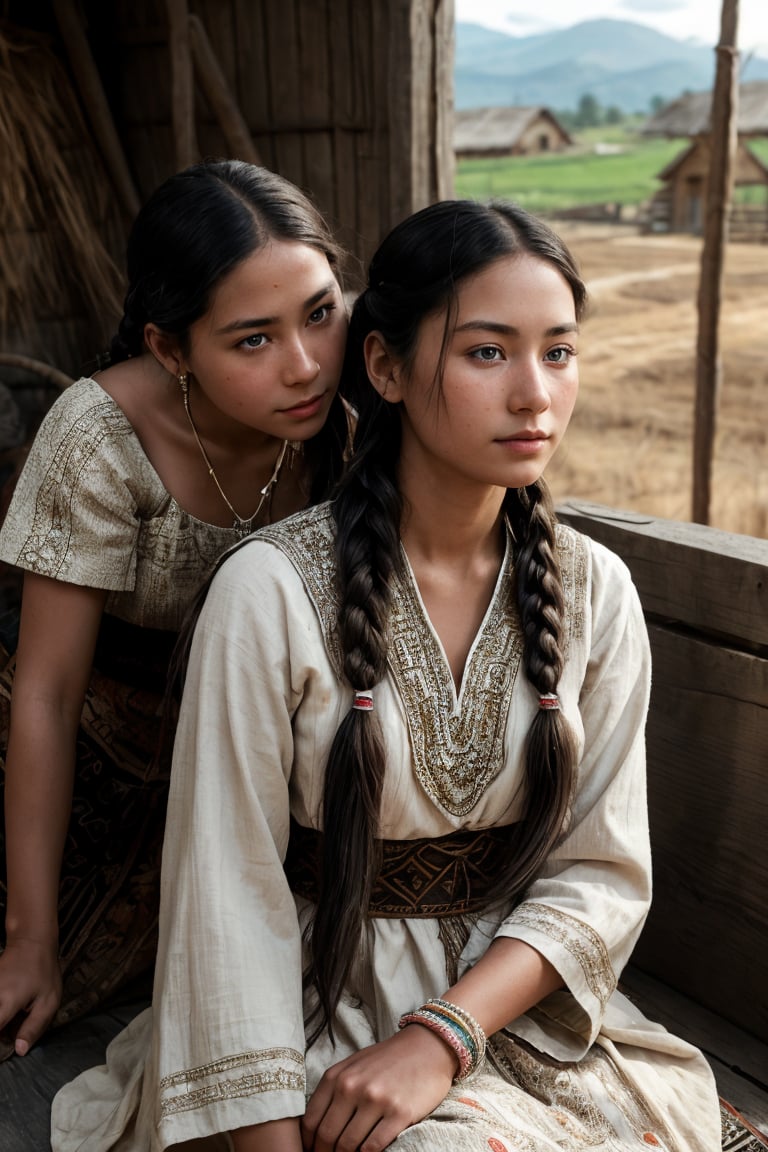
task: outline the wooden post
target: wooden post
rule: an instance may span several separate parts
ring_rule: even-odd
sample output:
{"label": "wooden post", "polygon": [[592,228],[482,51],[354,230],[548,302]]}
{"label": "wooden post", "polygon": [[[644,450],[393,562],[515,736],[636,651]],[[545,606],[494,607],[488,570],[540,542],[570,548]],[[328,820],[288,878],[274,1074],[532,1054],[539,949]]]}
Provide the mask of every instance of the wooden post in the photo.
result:
{"label": "wooden post", "polygon": [[191,56],[189,18],[187,0],[166,0],[169,31],[169,46],[172,82],[172,119],[176,153],[176,166],[180,171],[199,159],[195,128],[194,81]]}
{"label": "wooden post", "polygon": [[73,77],[78,89],[95,137],[113,181],[116,193],[123,209],[129,219],[133,219],[140,207],[140,201],[109,106],[79,13],[78,6],[66,0],[53,0],[53,7],[59,29],[71,67]]}
{"label": "wooden post", "polygon": [[738,90],[737,48],[738,0],[723,0],[715,82],[710,113],[710,153],[703,243],[698,301],[698,330],[696,360],[696,391],[694,423],[692,521],[704,524],[709,523],[710,511],[712,462],[716,420],[722,370],[719,355],[719,318],[723,277],[724,250],[732,190],[732,176],[737,134]]}

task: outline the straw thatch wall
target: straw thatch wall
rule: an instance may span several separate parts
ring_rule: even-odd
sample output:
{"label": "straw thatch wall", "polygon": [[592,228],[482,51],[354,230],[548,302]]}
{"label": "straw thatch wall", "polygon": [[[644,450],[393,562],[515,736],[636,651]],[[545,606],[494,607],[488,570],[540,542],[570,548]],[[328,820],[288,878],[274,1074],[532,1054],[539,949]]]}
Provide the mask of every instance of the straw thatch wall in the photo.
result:
{"label": "straw thatch wall", "polygon": [[3,352],[32,352],[67,370],[74,371],[80,351],[87,345],[93,353],[105,341],[120,307],[121,277],[116,264],[124,243],[124,231],[114,211],[110,186],[98,153],[92,143],[66,69],[47,35],[19,26],[0,22],[0,152],[3,158],[0,181],[0,329]]}

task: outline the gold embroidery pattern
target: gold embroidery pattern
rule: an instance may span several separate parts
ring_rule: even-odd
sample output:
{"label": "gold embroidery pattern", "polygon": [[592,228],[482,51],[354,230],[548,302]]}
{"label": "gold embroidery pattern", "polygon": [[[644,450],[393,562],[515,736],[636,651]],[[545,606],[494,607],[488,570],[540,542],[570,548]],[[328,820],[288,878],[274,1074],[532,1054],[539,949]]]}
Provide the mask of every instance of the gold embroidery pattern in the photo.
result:
{"label": "gold embroidery pattern", "polygon": [[[301,1053],[291,1048],[274,1048],[233,1055],[203,1066],[171,1074],[162,1078],[159,1086],[162,1094],[179,1085],[192,1083],[216,1076],[223,1077],[210,1084],[172,1095],[161,1100],[161,1117],[165,1117],[200,1108],[217,1101],[240,1098],[271,1091],[284,1090],[305,1092],[304,1062]],[[273,1063],[290,1061],[299,1067],[293,1069],[279,1065],[275,1067],[262,1067],[267,1063]],[[227,1078],[222,1075],[240,1068],[250,1069],[237,1077]]]}
{"label": "gold embroidery pattern", "polygon": [[19,551],[19,562],[31,570],[55,578],[65,571],[72,544],[73,530],[72,506],[80,501],[80,476],[89,467],[103,440],[113,440],[126,434],[126,420],[122,413],[107,399],[89,406],[73,423],[61,441],[40,484],[29,533]]}
{"label": "gold embroidery pattern", "polygon": [[394,577],[390,633],[389,665],[402,699],[408,723],[416,777],[435,804],[454,816],[464,816],[474,807],[504,764],[504,737],[510,701],[522,654],[522,643],[516,607],[504,593],[513,578],[512,548],[509,539],[502,571],[489,611],[464,673],[460,711],[454,711],[454,695],[451,674],[437,640],[427,622],[410,573]]}
{"label": "gold embroidery pattern", "polygon": [[585,601],[588,566],[586,542],[582,536],[569,526],[557,523],[555,535],[566,609],[566,638],[565,647],[567,651],[569,641],[581,638],[584,632]]}
{"label": "gold embroidery pattern", "polygon": [[314,606],[319,618],[329,656],[337,674],[341,679],[343,663],[337,630],[338,601],[334,539],[334,527],[330,503],[303,511],[278,523],[259,530],[257,538],[268,540],[279,548],[294,565]]}
{"label": "gold embroidery pattern", "polygon": [[600,1004],[604,1008],[617,983],[607,950],[600,936],[588,924],[557,909],[534,902],[525,902],[517,907],[506,923],[531,927],[545,934],[565,947],[579,962],[588,986]]}

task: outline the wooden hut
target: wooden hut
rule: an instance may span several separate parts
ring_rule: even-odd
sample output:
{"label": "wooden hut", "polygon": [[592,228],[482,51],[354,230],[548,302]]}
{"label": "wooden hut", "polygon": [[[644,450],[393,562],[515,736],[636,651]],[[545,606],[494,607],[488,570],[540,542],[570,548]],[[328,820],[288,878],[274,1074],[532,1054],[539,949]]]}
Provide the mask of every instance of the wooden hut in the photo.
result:
{"label": "wooden hut", "polygon": [[[689,93],[668,105],[646,123],[642,134],[674,138],[690,136],[692,143],[657,175],[662,185],[651,202],[647,223],[648,230],[702,233],[710,159],[710,126],[711,92]],[[730,238],[768,242],[768,168],[748,146],[748,141],[768,136],[768,82],[752,82],[739,88],[737,132],[737,149],[734,161],[733,180],[737,194],[731,211]],[[739,196],[739,190],[756,186],[762,191],[749,204]]]}
{"label": "wooden hut", "polygon": [[519,156],[561,150],[572,143],[571,137],[549,110],[542,107],[494,107],[456,111],[453,144],[457,158],[469,158]]}

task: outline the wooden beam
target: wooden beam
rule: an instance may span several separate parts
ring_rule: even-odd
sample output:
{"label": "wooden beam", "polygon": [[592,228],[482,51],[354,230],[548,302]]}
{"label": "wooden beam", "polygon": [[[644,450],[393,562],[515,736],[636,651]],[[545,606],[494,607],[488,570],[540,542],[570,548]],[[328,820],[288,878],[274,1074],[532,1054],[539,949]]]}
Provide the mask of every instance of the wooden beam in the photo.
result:
{"label": "wooden beam", "polygon": [[259,165],[261,161],[247,125],[232,94],[201,19],[193,14],[189,16],[190,39],[193,63],[204,94],[219,125],[226,141],[230,157]]}
{"label": "wooden beam", "polygon": [[169,47],[172,83],[172,118],[177,169],[181,170],[198,160],[200,155],[196,138],[195,121],[194,87],[190,41],[189,13],[186,0],[165,0],[169,29]]}
{"label": "wooden beam", "polygon": [[667,520],[580,501],[570,501],[558,507],[558,517],[618,553],[628,565],[647,613],[708,635],[726,638],[735,647],[754,652],[768,647],[768,541],[685,522]]}
{"label": "wooden beam", "polygon": [[719,353],[719,322],[723,276],[724,250],[732,190],[733,167],[736,144],[738,100],[738,79],[736,39],[738,19],[738,0],[723,0],[715,83],[711,109],[709,170],[708,174],[704,239],[702,254],[698,304],[698,331],[696,361],[696,393],[694,422],[692,520],[702,524],[709,523],[711,494],[711,477],[717,413],[722,371]]}

